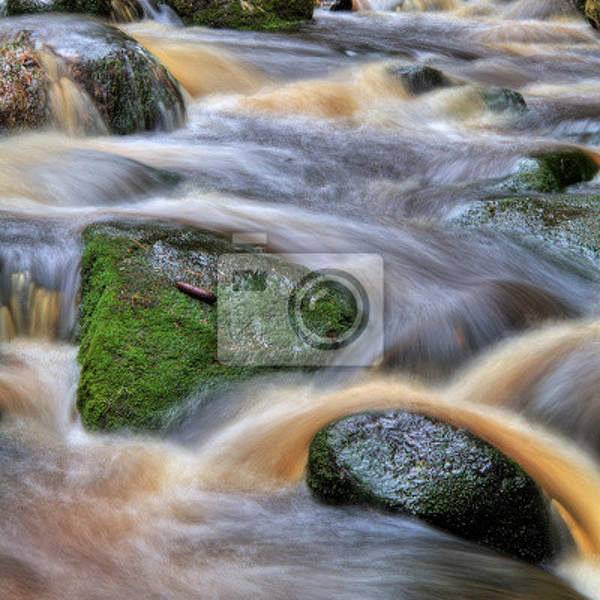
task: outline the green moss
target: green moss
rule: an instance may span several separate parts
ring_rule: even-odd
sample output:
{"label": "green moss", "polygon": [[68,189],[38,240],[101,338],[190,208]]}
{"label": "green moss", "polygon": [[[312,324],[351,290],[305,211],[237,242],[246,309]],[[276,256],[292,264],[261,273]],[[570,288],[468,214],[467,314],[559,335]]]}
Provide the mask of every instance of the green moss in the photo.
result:
{"label": "green moss", "polygon": [[267,30],[278,31],[289,30],[297,27],[299,22],[312,18],[312,14],[314,5],[312,0],[256,0],[250,1],[230,0],[169,0],[168,4],[182,19],[186,25],[194,25],[245,30]]}
{"label": "green moss", "polygon": [[363,413],[346,418],[329,425],[317,434],[310,445],[307,478],[308,486],[317,497],[331,504],[366,504],[394,512],[411,515],[467,538],[529,561],[538,562],[548,559],[553,553],[550,518],[545,498],[535,484],[517,465],[494,448],[465,431],[426,417],[398,411],[387,413]]}
{"label": "green moss", "polygon": [[[256,374],[259,368],[223,366],[216,361],[217,340],[215,308],[184,295],[175,288],[168,268],[160,269],[160,252],[164,252],[183,268],[191,267],[202,275],[185,274],[188,282],[214,290],[216,283],[215,255],[227,249],[223,243],[213,237],[189,230],[155,227],[97,225],[87,229],[84,234],[85,247],[82,258],[80,351],[81,375],[78,391],[78,404],[84,424],[91,429],[159,429],[175,408],[199,385],[203,391]],[[179,252],[193,247],[194,260],[188,264]],[[145,248],[154,249],[151,255]]]}
{"label": "green moss", "polygon": [[531,191],[544,193],[559,192],[571,185],[592,180],[598,171],[598,166],[592,158],[583,151],[576,149],[565,149],[542,152],[534,155],[524,164],[519,172],[495,186],[497,190],[504,190],[512,192],[524,192]]}
{"label": "green moss", "polygon": [[38,128],[43,126],[47,123],[49,116],[47,108],[47,78],[32,45],[27,31],[18,32],[12,39],[0,41],[0,92],[0,131],[5,130],[11,131],[29,128]]}

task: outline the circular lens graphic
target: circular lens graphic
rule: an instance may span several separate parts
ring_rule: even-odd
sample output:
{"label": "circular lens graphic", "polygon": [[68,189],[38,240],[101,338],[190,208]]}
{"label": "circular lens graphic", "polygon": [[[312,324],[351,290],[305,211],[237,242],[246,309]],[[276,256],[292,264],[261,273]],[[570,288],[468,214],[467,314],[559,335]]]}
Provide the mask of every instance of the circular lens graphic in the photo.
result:
{"label": "circular lens graphic", "polygon": [[297,335],[310,346],[322,350],[334,350],[342,348],[353,342],[363,331],[368,323],[369,313],[369,301],[365,289],[354,276],[336,269],[326,269],[311,272],[295,286],[288,303],[288,311],[290,322]]}

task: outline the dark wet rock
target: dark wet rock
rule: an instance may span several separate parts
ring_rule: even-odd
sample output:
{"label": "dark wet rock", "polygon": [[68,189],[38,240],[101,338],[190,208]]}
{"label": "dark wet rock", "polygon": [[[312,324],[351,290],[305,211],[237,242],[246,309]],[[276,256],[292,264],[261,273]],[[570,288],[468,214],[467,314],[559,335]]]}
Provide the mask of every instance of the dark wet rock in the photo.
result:
{"label": "dark wet rock", "polygon": [[353,11],[353,4],[352,0],[336,0],[330,7],[330,11],[336,12],[339,11]]}
{"label": "dark wet rock", "polygon": [[517,465],[494,448],[466,431],[423,416],[397,411],[384,413],[360,413],[330,424],[316,435],[310,446],[307,476],[307,482],[313,494],[330,504],[362,504],[417,517],[433,525],[495,549],[502,553],[535,563],[545,562],[555,553],[550,512],[545,497],[536,485]]}
{"label": "dark wet rock", "polygon": [[496,113],[503,113],[508,111],[519,112],[524,112],[528,109],[526,103],[522,95],[518,92],[504,88],[493,87],[485,89],[481,92],[484,101],[488,109]]}
{"label": "dark wet rock", "polygon": [[47,97],[47,77],[34,50],[33,45],[27,32],[20,32],[9,38],[0,41],[0,134],[4,131],[12,131],[22,129],[35,129],[43,126],[48,122]]}
{"label": "dark wet rock", "polygon": [[[181,124],[185,115],[185,108],[179,86],[163,65],[137,42],[114,27],[80,17],[47,15],[46,16],[10,18],[0,22],[0,38],[5,44],[26,34],[30,48],[36,52],[23,67],[32,79],[38,81],[36,89],[47,89],[51,78],[68,77],[86,91],[110,132],[124,134],[156,129],[171,129]],[[47,94],[40,91],[31,101],[35,103],[33,114],[43,114],[48,122]],[[41,53],[52,56],[54,74],[42,67]],[[37,119],[35,124],[43,124],[42,119]]]}
{"label": "dark wet rock", "polygon": [[414,95],[420,95],[437,89],[451,86],[452,82],[440,71],[431,67],[422,65],[391,65],[386,68],[386,72],[392,77],[401,81],[408,92]]}
{"label": "dark wet rock", "polygon": [[133,0],[7,0],[6,7],[6,15],[15,15],[45,13],[63,13],[84,14],[107,18],[117,21],[130,21],[142,18],[143,12],[138,3]]}
{"label": "dark wet rock", "polygon": [[187,25],[196,25],[225,28],[256,30],[280,30],[295,27],[298,23],[312,19],[314,0],[167,0],[167,3],[183,21]]}

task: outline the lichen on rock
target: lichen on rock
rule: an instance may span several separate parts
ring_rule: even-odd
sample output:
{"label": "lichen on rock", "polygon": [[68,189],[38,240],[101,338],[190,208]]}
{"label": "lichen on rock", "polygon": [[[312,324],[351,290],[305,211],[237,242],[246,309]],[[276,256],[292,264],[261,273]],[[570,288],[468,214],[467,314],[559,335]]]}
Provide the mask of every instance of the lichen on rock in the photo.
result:
{"label": "lichen on rock", "polygon": [[0,41],[0,134],[3,130],[10,131],[25,129],[35,129],[43,126],[48,122],[47,87],[47,78],[34,48],[27,30],[22,30]]}

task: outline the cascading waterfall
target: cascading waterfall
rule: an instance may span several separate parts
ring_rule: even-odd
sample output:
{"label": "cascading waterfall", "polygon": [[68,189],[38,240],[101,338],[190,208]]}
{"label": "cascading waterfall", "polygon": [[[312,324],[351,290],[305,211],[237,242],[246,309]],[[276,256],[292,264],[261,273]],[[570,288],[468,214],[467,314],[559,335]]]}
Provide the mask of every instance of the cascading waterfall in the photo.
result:
{"label": "cascading waterfall", "polygon": [[8,341],[16,337],[54,338],[67,339],[73,334],[76,321],[77,267],[79,259],[78,243],[55,239],[42,230],[43,225],[39,224],[35,227],[14,221],[3,221],[0,245],[0,341]]}

